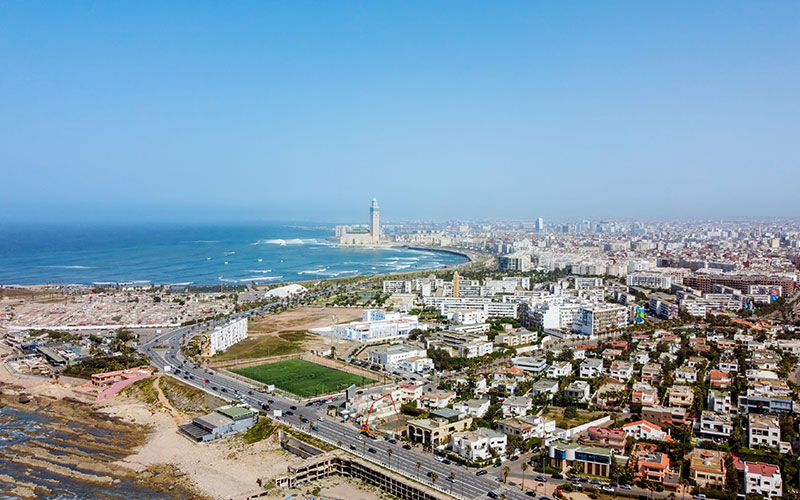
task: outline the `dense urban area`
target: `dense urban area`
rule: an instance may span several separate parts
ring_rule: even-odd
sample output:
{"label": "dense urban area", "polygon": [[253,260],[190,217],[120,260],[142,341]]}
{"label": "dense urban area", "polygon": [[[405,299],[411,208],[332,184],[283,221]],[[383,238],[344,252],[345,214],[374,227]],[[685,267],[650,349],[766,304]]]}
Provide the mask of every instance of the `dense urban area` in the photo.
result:
{"label": "dense urban area", "polygon": [[176,418],[172,430],[193,448],[238,438],[245,448],[270,439],[297,458],[245,485],[235,498],[284,498],[292,492],[324,490],[325,478],[342,475],[377,489],[381,495],[406,499],[471,498],[667,498],[773,500],[800,496],[800,226],[790,221],[629,222],[584,220],[560,223],[460,223],[380,225],[377,202],[373,200],[369,226],[337,226],[335,240],[342,246],[399,246],[463,254],[469,262],[447,269],[265,285],[193,287],[188,285],[125,284],[10,286],[0,287],[0,346],[4,368],[14,380],[58,382],[78,398],[94,402],[137,397],[168,401],[161,411],[175,410],[175,393],[214,400]]}

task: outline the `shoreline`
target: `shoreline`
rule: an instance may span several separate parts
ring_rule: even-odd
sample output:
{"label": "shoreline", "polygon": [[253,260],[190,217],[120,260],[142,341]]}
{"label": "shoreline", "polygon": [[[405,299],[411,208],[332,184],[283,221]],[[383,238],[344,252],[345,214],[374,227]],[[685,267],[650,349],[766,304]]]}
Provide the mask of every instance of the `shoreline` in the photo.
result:
{"label": "shoreline", "polygon": [[[345,276],[331,276],[317,279],[277,280],[269,284],[256,284],[256,288],[274,285],[285,285],[293,283],[301,283],[324,282],[343,279],[383,276],[393,276],[412,273],[436,271],[446,271],[475,263],[477,255],[471,254],[467,251],[449,247],[445,248],[405,245],[394,245],[396,246],[378,247],[373,248],[399,248],[409,250],[448,254],[466,258],[465,262],[437,267],[409,270],[400,270],[372,273],[358,273]],[[220,283],[177,283],[167,282],[161,283],[145,280],[141,280],[136,282],[124,281],[115,282],[111,281],[104,282],[51,284],[47,283],[29,284],[10,284],[0,283],[0,290],[7,289],[29,289],[33,288],[54,289],[69,287],[86,287],[107,286],[111,288],[126,286],[171,286],[186,285],[191,291],[192,287],[202,288],[211,287],[218,287]],[[223,286],[229,288],[236,288],[240,287],[247,288],[249,284],[244,282],[240,284],[228,284]]]}

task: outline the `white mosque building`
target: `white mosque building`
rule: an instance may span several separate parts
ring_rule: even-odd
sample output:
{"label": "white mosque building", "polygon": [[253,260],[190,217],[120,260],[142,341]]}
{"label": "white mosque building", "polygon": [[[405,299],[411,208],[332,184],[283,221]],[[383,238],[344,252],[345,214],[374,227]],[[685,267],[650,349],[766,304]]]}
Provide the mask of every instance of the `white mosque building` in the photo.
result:
{"label": "white mosque building", "polygon": [[377,199],[373,198],[370,210],[370,222],[369,227],[355,226],[337,226],[336,230],[336,234],[339,238],[339,245],[344,246],[373,246],[381,244],[380,216],[380,212]]}

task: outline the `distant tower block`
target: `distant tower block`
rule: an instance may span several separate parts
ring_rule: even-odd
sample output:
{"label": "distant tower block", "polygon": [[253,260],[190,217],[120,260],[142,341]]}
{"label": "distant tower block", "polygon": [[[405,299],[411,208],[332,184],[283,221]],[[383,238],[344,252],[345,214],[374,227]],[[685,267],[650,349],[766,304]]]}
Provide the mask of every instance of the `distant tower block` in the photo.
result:
{"label": "distant tower block", "polygon": [[453,277],[453,297],[459,297],[459,275],[457,271],[455,271]]}
{"label": "distant tower block", "polygon": [[373,197],[371,209],[370,207],[371,223],[370,232],[372,237],[375,242],[380,239],[380,213],[378,203],[376,198]]}

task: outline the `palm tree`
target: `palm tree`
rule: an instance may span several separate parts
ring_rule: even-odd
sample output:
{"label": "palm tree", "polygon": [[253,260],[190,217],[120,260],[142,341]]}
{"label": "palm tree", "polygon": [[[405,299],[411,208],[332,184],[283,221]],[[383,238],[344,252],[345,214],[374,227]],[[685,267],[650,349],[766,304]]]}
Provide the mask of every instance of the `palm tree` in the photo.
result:
{"label": "palm tree", "polygon": [[456,475],[455,472],[450,472],[449,478],[450,478],[451,483],[450,487],[450,491],[452,494],[453,485],[454,487]]}
{"label": "palm tree", "polygon": [[391,467],[391,458],[393,453],[393,449],[392,448],[388,448],[387,450],[388,458],[388,466]]}
{"label": "palm tree", "polygon": [[507,478],[510,472],[510,467],[506,465],[502,468],[504,479],[504,483],[507,483]]}
{"label": "palm tree", "polygon": [[422,465],[420,461],[418,461],[416,462],[417,474],[417,479],[419,479],[419,473],[421,466]]}
{"label": "palm tree", "polygon": [[524,484],[525,480],[525,473],[526,471],[529,467],[528,463],[524,462],[521,464],[522,474],[522,489],[524,492],[525,488]]}
{"label": "palm tree", "polygon": [[438,474],[435,472],[431,472],[430,476],[432,484],[433,485],[435,485],[435,482],[438,478]]}
{"label": "palm tree", "polygon": [[341,448],[343,443],[342,442],[340,439],[338,442],[337,440],[337,447],[340,447]]}

